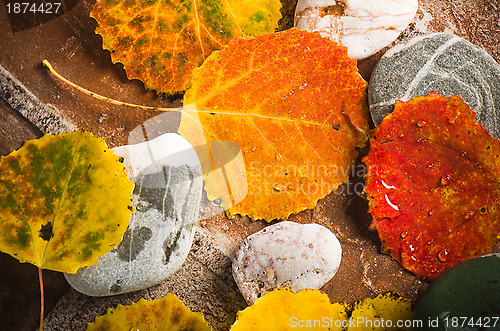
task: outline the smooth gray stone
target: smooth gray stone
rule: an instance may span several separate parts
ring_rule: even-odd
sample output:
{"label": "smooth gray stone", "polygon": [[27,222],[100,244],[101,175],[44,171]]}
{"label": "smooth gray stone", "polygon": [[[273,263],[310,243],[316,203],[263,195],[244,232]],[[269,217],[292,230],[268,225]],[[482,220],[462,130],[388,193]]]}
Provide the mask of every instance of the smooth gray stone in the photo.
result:
{"label": "smooth gray stone", "polygon": [[483,125],[490,134],[496,138],[500,138],[500,65],[484,50],[457,36],[441,33],[434,33],[414,37],[401,42],[384,54],[375,67],[371,77],[368,92],[368,97],[371,115],[375,125],[379,124],[385,116],[393,111],[395,100],[407,101],[416,96],[427,96],[430,92],[434,91],[443,96],[457,95],[475,111],[477,121]]}
{"label": "smooth gray stone", "polygon": [[[202,191],[202,170],[195,151],[185,139],[176,134],[168,133],[149,141],[134,145],[123,146],[113,149],[114,153],[123,157],[128,176],[135,184],[133,195],[133,204],[136,210],[132,213],[130,224],[120,244],[102,257],[96,265],[79,269],[76,274],[65,274],[67,281],[78,291],[91,296],[103,296],[124,293],[142,289],[158,284],[178,270],[184,262],[191,247],[197,221]],[[109,200],[113,197],[102,197]]]}

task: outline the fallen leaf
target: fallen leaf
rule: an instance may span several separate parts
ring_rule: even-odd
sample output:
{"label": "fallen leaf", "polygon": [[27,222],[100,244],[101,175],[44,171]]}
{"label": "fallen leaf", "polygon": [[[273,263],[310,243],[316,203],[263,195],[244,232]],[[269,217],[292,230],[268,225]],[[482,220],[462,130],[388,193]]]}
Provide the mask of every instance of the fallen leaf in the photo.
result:
{"label": "fallen leaf", "polygon": [[281,4],[279,0],[235,0],[221,1],[217,0],[205,1],[164,1],[158,0],[136,1],[98,0],[90,15],[96,19],[99,25],[95,31],[103,37],[103,48],[109,50],[113,63],[122,62],[129,78],[142,80],[147,88],[166,93],[172,93],[185,90],[189,87],[193,69],[201,65],[207,56],[215,50],[221,49],[233,37],[251,38],[261,34],[274,31],[281,16],[280,12]]}
{"label": "fallen leaf", "polygon": [[163,297],[152,301],[146,300],[142,298],[137,302],[127,306],[119,305],[114,309],[109,308],[106,314],[96,318],[94,322],[88,324],[87,331],[98,330],[126,331],[131,330],[139,330],[143,331],[152,330],[161,330],[176,331],[187,330],[198,331],[211,330],[211,328],[205,321],[202,313],[192,313],[172,292]]}
{"label": "fallen leaf", "polygon": [[349,321],[347,330],[378,330],[382,331],[389,330],[412,330],[413,320],[412,300],[405,299],[393,292],[386,292],[372,299],[367,298],[355,303]]}
{"label": "fallen leaf", "polygon": [[129,223],[132,210],[131,201],[133,185],[128,179],[122,163],[107,147],[103,139],[97,138],[87,132],[77,131],[53,136],[47,134],[37,140],[26,141],[22,148],[0,159],[0,243],[0,251],[10,254],[22,262],[29,262],[41,268],[70,273],[75,273],[78,268],[98,263],[98,257],[103,255],[119,243]]}
{"label": "fallen leaf", "polygon": [[327,295],[322,293],[318,290],[307,289],[296,293],[292,292],[289,288],[280,288],[268,293],[256,300],[252,306],[248,307],[242,311],[238,312],[236,321],[230,329],[232,331],[242,331],[247,330],[251,331],[284,330],[294,330],[304,328],[316,330],[343,330],[343,326],[347,325],[347,306],[343,304],[337,303],[331,304]]}
{"label": "fallen leaf", "polygon": [[[207,145],[211,148],[216,141],[228,141],[238,144],[243,154],[244,165],[234,162],[233,167],[224,169],[228,176],[248,184],[248,195],[240,202],[234,197],[243,195],[241,191],[246,185],[231,183],[219,176],[205,176],[205,188],[210,200],[220,198],[229,215],[238,214],[247,215],[254,219],[284,219],[290,215],[315,206],[316,202],[347,181],[357,156],[356,148],[363,147],[367,139],[368,117],[366,102],[366,83],[358,73],[355,60],[348,57],[346,48],[316,33],[301,31],[294,28],[283,32],[265,35],[249,40],[238,38],[232,40],[222,51],[214,52],[193,75],[193,85],[185,95],[179,133],[194,146]],[[205,158],[200,156],[202,163]]]}
{"label": "fallen leaf", "polygon": [[363,160],[367,167],[365,191],[369,202],[369,212],[373,216],[372,227],[376,229],[382,242],[382,250],[400,262],[402,266],[418,276],[432,280],[446,270],[460,263],[477,256],[490,253],[500,231],[500,141],[491,137],[481,125],[476,123],[474,112],[458,97],[446,98],[432,92],[428,97],[416,97],[408,102],[397,101],[394,112],[386,118],[370,135],[371,150]]}

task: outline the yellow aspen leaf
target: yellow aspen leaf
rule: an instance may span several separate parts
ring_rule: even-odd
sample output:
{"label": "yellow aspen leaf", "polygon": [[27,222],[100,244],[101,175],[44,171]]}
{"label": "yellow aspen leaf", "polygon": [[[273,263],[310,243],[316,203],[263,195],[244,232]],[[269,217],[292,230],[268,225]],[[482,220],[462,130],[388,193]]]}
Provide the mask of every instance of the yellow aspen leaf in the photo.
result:
{"label": "yellow aspen leaf", "polygon": [[266,331],[271,330],[275,331],[304,329],[311,330],[343,330],[343,324],[345,327],[347,320],[347,306],[343,304],[337,303],[331,304],[327,295],[322,293],[318,290],[307,289],[294,293],[288,288],[280,288],[268,293],[256,300],[254,304],[242,311],[238,312],[236,321],[231,328],[231,331]]}
{"label": "yellow aspen leaf", "polygon": [[317,33],[301,31],[294,28],[283,32],[263,35],[249,40],[235,37],[222,51],[212,53],[194,73],[192,86],[185,95],[179,133],[194,146],[208,145],[210,149],[216,141],[227,141],[235,143],[241,148],[244,165],[235,163],[224,168],[226,176],[248,183],[248,194],[241,202],[234,197],[245,195],[237,190],[247,189],[247,185],[232,183],[204,171],[205,188],[210,200],[221,199],[222,205],[229,215],[237,214],[246,215],[253,219],[284,219],[290,215],[315,206],[316,202],[347,181],[357,157],[357,148],[363,147],[367,141],[368,121],[368,112],[366,104],[366,83],[358,73],[355,60],[348,56],[346,48]]}
{"label": "yellow aspen leaf", "polygon": [[405,299],[393,292],[386,292],[372,299],[368,298],[361,300],[354,305],[354,309],[351,315],[347,330],[349,331],[354,330],[364,331],[373,330],[381,331],[390,330],[412,330],[413,312],[411,306],[411,300]]}
{"label": "yellow aspen leaf", "polygon": [[103,255],[119,243],[129,223],[132,210],[131,196],[134,185],[128,179],[123,166],[118,157],[109,150],[103,139],[94,137],[91,133],[79,131],[52,136],[48,134],[36,140],[26,141],[23,147],[0,159],[0,243],[0,251],[10,254],[22,262],[29,262],[43,269],[49,269],[62,272],[75,273],[78,268],[98,263],[98,257]]}
{"label": "yellow aspen leaf", "polygon": [[151,301],[142,299],[137,302],[127,306],[119,305],[114,309],[109,309],[105,315],[97,317],[94,322],[88,324],[87,331],[98,330],[103,331],[108,330],[115,331],[142,330],[140,331],[154,330],[177,331],[185,330],[200,331],[208,331],[212,329],[205,321],[202,313],[193,313],[172,293],[169,294],[159,299]]}
{"label": "yellow aspen leaf", "polygon": [[222,48],[233,37],[251,38],[275,30],[281,17],[280,11],[281,5],[280,0],[215,0],[205,1],[191,0],[187,1],[145,0],[138,1],[98,0],[90,15],[96,19],[99,25],[95,31],[103,37],[103,48],[110,50],[113,63],[122,62],[129,78],[142,80],[146,87],[164,93],[172,93],[185,90],[189,87],[193,70],[202,64],[206,57],[214,51]]}

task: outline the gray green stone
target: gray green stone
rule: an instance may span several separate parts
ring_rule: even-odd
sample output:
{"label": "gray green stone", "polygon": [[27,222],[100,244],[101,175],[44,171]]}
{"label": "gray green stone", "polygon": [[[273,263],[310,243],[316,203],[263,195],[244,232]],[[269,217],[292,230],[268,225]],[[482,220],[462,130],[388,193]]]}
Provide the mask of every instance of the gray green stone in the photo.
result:
{"label": "gray green stone", "polygon": [[421,321],[422,325],[415,330],[500,330],[500,252],[479,257],[462,263],[446,271],[435,280],[417,302],[414,318],[417,321]]}
{"label": "gray green stone", "polygon": [[396,100],[408,101],[415,96],[427,96],[430,92],[434,91],[443,96],[457,95],[475,111],[477,121],[482,124],[493,137],[500,138],[500,65],[484,50],[457,36],[443,33],[432,33],[418,36],[402,41],[385,53],[375,67],[369,84],[368,95],[371,115],[375,125],[379,124],[385,116],[394,110],[394,104]]}

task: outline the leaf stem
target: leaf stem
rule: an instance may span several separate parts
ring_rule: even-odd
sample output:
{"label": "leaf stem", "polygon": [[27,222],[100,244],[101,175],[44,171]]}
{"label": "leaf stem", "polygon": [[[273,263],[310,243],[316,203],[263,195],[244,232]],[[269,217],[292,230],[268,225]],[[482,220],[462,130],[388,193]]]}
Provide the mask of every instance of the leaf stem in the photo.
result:
{"label": "leaf stem", "polygon": [[46,67],[47,67],[51,74],[64,83],[71,86],[81,92],[92,97],[102,101],[121,106],[123,106],[142,109],[145,110],[167,111],[180,110],[177,108],[167,108],[147,106],[134,104],[116,100],[111,98],[106,97],[96,93],[90,91],[72,82],[61,75],[54,69],[48,60],[44,59],[41,63]]}
{"label": "leaf stem", "polygon": [[41,300],[40,319],[40,323],[39,330],[42,331],[43,329],[44,310],[44,291],[43,286],[42,269],[43,271],[42,267],[39,266],[38,269],[39,277]]}

